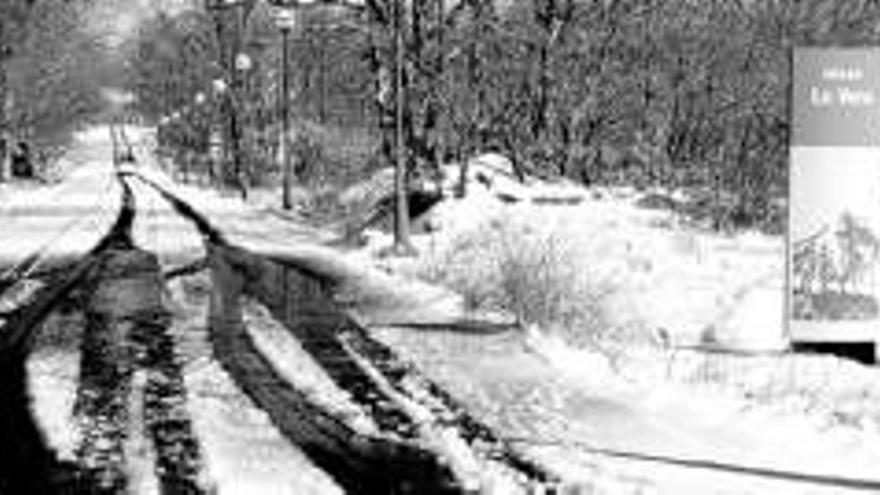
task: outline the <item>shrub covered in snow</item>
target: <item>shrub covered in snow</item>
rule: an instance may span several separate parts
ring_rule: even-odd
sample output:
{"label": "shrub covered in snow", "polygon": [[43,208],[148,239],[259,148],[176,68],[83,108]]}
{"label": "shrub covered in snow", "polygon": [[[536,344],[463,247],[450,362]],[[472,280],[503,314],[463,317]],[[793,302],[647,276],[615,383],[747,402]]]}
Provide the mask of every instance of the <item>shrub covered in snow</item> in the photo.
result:
{"label": "shrub covered in snow", "polygon": [[417,268],[417,276],[450,287],[464,295],[467,305],[474,310],[503,310],[512,313],[522,326],[536,325],[543,329],[566,333],[566,339],[591,345],[610,335],[603,300],[610,288],[589,279],[573,267],[575,254],[562,237],[552,234],[538,233],[511,218],[497,218],[474,230],[461,233],[439,249],[426,255]]}

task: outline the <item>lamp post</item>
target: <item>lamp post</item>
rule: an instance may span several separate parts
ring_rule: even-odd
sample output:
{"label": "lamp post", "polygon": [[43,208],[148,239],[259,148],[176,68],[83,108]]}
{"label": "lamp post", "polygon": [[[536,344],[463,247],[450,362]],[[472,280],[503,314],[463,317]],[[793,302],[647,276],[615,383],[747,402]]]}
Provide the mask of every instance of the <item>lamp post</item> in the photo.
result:
{"label": "lamp post", "polygon": [[[239,129],[239,148],[242,158],[239,163],[241,167],[237,172],[244,185],[248,182],[251,172],[253,147],[251,146],[252,130],[250,116],[251,108],[248,104],[251,98],[250,74],[254,66],[253,59],[246,53],[240,52],[235,55],[234,61],[235,75],[238,82],[237,91],[229,94],[234,98],[233,103],[237,110]],[[241,192],[245,193],[244,187]]]}
{"label": "lamp post", "polygon": [[289,210],[292,206],[290,191],[292,184],[292,169],[289,138],[290,126],[289,101],[290,97],[289,64],[289,36],[296,23],[296,9],[335,3],[327,0],[269,0],[274,7],[275,21],[281,33],[282,51],[280,63],[281,80],[279,90],[279,114],[280,126],[278,142],[280,159],[283,170],[282,203],[282,209]]}
{"label": "lamp post", "polygon": [[296,23],[295,13],[291,6],[285,5],[276,5],[275,12],[275,21],[281,33],[282,51],[280,65],[281,81],[279,87],[278,107],[280,126],[278,141],[279,153],[283,172],[282,199],[282,208],[288,210],[292,208],[291,193],[292,174],[289,145],[288,141],[290,129],[289,100],[289,36]]}
{"label": "lamp post", "polygon": [[292,180],[290,149],[288,140],[290,129],[289,106],[289,36],[296,23],[295,10],[322,6],[331,7],[335,6],[358,10],[366,7],[366,0],[268,0],[274,8],[276,24],[280,29],[282,38],[281,73],[281,82],[279,90],[279,119],[281,123],[279,135],[279,152],[283,169],[283,181],[282,204],[284,209],[291,209],[290,189]]}
{"label": "lamp post", "polygon": [[[221,46],[223,66],[226,70],[230,85],[224,105],[227,121],[227,132],[228,138],[224,143],[227,148],[227,154],[232,164],[231,174],[228,169],[224,175],[227,183],[239,187],[243,198],[246,198],[247,192],[242,173],[242,165],[243,157],[241,140],[242,130],[238,115],[240,110],[235,98],[240,86],[239,71],[242,66],[241,60],[246,56],[240,50],[247,17],[257,0],[205,0],[206,9],[215,14],[215,23],[217,35]],[[230,29],[222,20],[222,15],[228,11],[233,11],[235,15],[235,22],[234,29]],[[249,60],[243,66],[250,68]]]}
{"label": "lamp post", "polygon": [[[238,77],[234,77],[231,85],[224,79],[213,79],[212,84],[213,93],[221,98],[221,105],[222,113],[226,118],[226,139],[222,139],[222,155],[224,160],[233,164],[232,177],[227,170],[222,176],[226,181],[227,185],[234,185],[240,188],[242,196],[246,197],[246,189],[242,175],[242,147],[241,143],[243,131],[241,118],[243,113],[244,107],[240,92],[235,90],[237,84]],[[238,63],[234,72],[246,72],[242,67],[251,67]]]}

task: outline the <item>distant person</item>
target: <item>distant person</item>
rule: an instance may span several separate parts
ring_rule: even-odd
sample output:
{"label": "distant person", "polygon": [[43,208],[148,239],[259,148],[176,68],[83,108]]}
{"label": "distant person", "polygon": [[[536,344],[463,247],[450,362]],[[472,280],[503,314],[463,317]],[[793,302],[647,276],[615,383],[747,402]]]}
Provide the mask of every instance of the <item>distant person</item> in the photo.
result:
{"label": "distant person", "polygon": [[18,142],[15,148],[12,152],[11,156],[12,176],[20,178],[34,178],[34,170],[32,161],[30,148],[26,142]]}
{"label": "distant person", "polygon": [[128,163],[134,164],[136,161],[135,156],[130,146],[126,146],[125,148],[118,148],[114,153],[114,158],[117,165]]}
{"label": "distant person", "polygon": [[122,160],[125,163],[132,163],[132,164],[136,163],[136,159],[132,149],[130,145],[125,148],[123,153]]}

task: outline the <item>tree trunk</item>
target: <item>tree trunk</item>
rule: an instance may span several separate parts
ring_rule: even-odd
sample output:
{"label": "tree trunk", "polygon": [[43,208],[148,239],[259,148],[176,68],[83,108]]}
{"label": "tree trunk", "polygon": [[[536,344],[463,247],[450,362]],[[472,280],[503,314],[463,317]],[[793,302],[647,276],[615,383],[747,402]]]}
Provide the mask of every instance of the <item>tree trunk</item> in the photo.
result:
{"label": "tree trunk", "polygon": [[327,114],[326,73],[326,65],[325,44],[326,40],[323,36],[324,32],[322,27],[320,39],[321,42],[318,47],[318,119],[320,124],[325,124],[327,121]]}
{"label": "tree trunk", "polygon": [[444,135],[446,131],[445,119],[446,113],[442,99],[446,97],[447,88],[446,83],[446,66],[445,62],[446,50],[445,27],[445,0],[435,0],[437,31],[437,51],[435,65],[436,74],[432,81],[432,94],[430,111],[434,115],[432,144],[434,153],[434,164],[436,168],[441,167],[445,158],[446,146]]}
{"label": "tree trunk", "polygon": [[408,160],[412,157],[408,150],[405,129],[405,122],[409,105],[406,71],[404,10],[400,0],[396,0],[394,5],[395,71],[394,80],[395,110],[395,193],[394,252],[400,255],[409,255],[415,253],[410,237],[410,223],[407,191],[408,187]]}
{"label": "tree trunk", "polygon": [[[2,59],[3,55],[0,53],[0,182],[6,181],[6,172],[9,161],[9,153],[11,149],[11,143],[9,123],[10,115],[8,115],[9,108],[8,101],[9,96],[7,72],[4,59]],[[0,46],[1,51],[3,46]]]}
{"label": "tree trunk", "polygon": [[541,139],[544,135],[547,124],[549,82],[548,67],[548,48],[545,44],[540,47],[538,57],[538,73],[537,95],[535,99],[535,108],[533,116],[532,129],[533,138],[537,140]]}
{"label": "tree trunk", "polygon": [[467,191],[467,180],[469,159],[474,152],[483,149],[486,143],[482,141],[485,134],[482,130],[485,113],[485,97],[482,74],[483,68],[480,50],[484,42],[486,18],[489,13],[486,3],[482,0],[472,0],[471,5],[472,32],[467,45],[467,60],[466,71],[467,91],[469,95],[474,95],[475,103],[470,115],[470,120],[467,131],[469,136],[466,142],[466,151],[461,159],[461,165],[457,196],[464,197]]}

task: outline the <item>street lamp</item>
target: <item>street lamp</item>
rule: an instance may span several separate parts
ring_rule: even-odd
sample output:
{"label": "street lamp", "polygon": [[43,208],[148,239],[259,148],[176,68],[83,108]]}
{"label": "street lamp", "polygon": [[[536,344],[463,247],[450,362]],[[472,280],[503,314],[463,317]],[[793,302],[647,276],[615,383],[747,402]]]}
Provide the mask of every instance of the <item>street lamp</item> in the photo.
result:
{"label": "street lamp", "polygon": [[[407,160],[404,126],[405,91],[404,74],[405,53],[404,26],[404,0],[391,0],[394,36],[394,51],[395,59],[393,81],[395,101],[394,157],[395,177],[394,183],[395,197],[394,222],[394,242],[393,251],[398,254],[405,255],[415,254],[415,250],[410,239],[406,170]],[[269,0],[270,4],[280,9],[322,5],[346,7],[352,9],[361,9],[365,7],[366,0]],[[286,91],[287,82],[286,75],[287,52],[282,55],[282,91]],[[287,194],[289,175],[289,158],[285,164],[285,208],[289,208]],[[287,109],[282,111],[282,125],[286,125]],[[285,29],[281,23],[282,36],[285,37]],[[286,147],[280,150],[286,155]],[[286,135],[286,130],[282,130],[282,135]],[[285,146],[283,138],[280,145]],[[386,85],[385,94],[389,93]],[[286,45],[286,37],[282,41]],[[282,98],[282,102],[286,104],[286,100]]]}
{"label": "street lamp", "polygon": [[281,81],[279,87],[278,110],[281,123],[278,140],[279,151],[283,173],[282,198],[282,209],[289,210],[292,206],[291,195],[292,169],[288,139],[290,131],[289,100],[289,37],[296,24],[296,8],[308,7],[318,4],[316,0],[269,0],[274,7],[274,16],[275,22],[281,33],[282,51],[280,65]]}
{"label": "street lamp", "polygon": [[360,0],[351,3],[338,0],[268,0],[273,7],[274,20],[281,33],[282,52],[280,63],[281,82],[279,86],[278,107],[279,119],[281,123],[278,138],[278,147],[283,174],[282,197],[282,208],[288,210],[292,208],[291,193],[292,174],[290,151],[288,142],[290,131],[289,100],[289,35],[296,25],[296,10],[324,5],[338,5],[356,7],[361,6]]}
{"label": "street lamp", "polygon": [[253,67],[253,63],[252,59],[248,54],[244,53],[238,53],[235,57],[234,65],[236,70],[242,73],[247,73]]}
{"label": "street lamp", "polygon": [[289,111],[289,36],[296,23],[296,15],[292,8],[278,5],[275,9],[275,22],[281,33],[282,39],[281,70],[281,81],[279,87],[278,110],[281,123],[278,139],[279,152],[283,171],[282,200],[282,208],[288,210],[292,208],[291,191],[292,174],[288,142],[290,126]]}
{"label": "street lamp", "polygon": [[217,94],[223,94],[228,88],[227,83],[222,79],[217,78],[212,81],[212,87],[213,91]]}
{"label": "street lamp", "polygon": [[[242,168],[241,130],[238,113],[240,109],[234,100],[239,88],[239,79],[238,75],[239,67],[244,66],[249,67],[250,61],[242,62],[246,56],[241,53],[242,40],[246,18],[254,4],[254,0],[205,0],[205,8],[214,14],[218,37],[223,55],[223,66],[227,71],[230,82],[230,91],[226,92],[225,108],[227,119],[228,140],[224,141],[231,156],[233,170],[231,176],[228,171],[225,175],[226,180],[237,184],[241,191],[242,197],[246,197],[247,191],[241,172]],[[228,11],[233,11],[235,15],[235,23],[234,30],[228,30],[222,20],[222,14]],[[226,34],[232,31],[232,35]]]}

